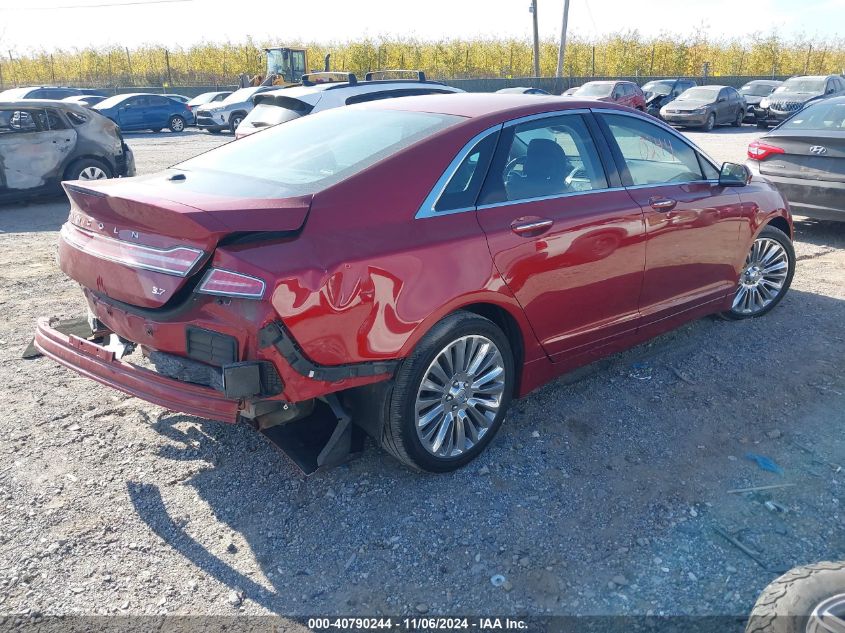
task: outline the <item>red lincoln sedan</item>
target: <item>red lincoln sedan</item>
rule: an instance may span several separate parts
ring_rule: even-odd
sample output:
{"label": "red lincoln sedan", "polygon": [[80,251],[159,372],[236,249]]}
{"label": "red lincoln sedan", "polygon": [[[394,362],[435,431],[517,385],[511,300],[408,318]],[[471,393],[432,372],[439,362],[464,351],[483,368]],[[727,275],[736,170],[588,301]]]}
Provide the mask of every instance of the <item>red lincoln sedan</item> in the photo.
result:
{"label": "red lincoln sedan", "polygon": [[[448,471],[468,463],[486,447],[501,425],[510,402],[565,372],[711,313],[738,320],[763,315],[777,305],[789,288],[795,265],[789,209],[775,188],[740,165],[717,165],[685,137],[652,117],[608,103],[531,95],[460,94],[401,98],[340,108],[287,123],[205,153],[156,175],[109,181],[64,183],[72,205],[58,245],[61,270],[80,283],[90,310],[91,337],[70,336],[46,319],[39,320],[35,344],[45,355],[97,381],[174,410],[226,422],[246,420],[284,446],[293,427],[321,437],[311,456],[314,467],[339,462],[363,431],[402,462],[426,471]],[[328,432],[316,421],[321,411],[331,414]]]}

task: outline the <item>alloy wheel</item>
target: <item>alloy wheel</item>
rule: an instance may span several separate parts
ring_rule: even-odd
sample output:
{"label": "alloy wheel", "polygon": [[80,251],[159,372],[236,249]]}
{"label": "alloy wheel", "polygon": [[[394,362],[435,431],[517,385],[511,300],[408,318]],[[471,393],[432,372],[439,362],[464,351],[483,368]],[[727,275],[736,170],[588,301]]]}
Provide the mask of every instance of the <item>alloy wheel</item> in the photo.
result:
{"label": "alloy wheel", "polygon": [[175,118],[172,122],[172,130],[177,132],[183,130],[185,125],[182,119],[180,118]]}
{"label": "alloy wheel", "polygon": [[78,180],[92,180],[107,179],[108,177],[104,170],[97,166],[92,165],[84,168],[79,174]]}
{"label": "alloy wheel", "polygon": [[739,314],[752,315],[763,311],[782,294],[789,269],[789,260],[787,252],[783,245],[771,238],[762,237],[755,240],[741,273],[733,304],[733,310]]}
{"label": "alloy wheel", "polygon": [[806,633],[845,633],[845,594],[841,594],[832,597],[820,603],[813,611],[808,622],[806,629]]}
{"label": "alloy wheel", "polygon": [[430,454],[442,458],[453,458],[465,453],[481,440],[494,422],[502,404],[506,381],[504,360],[500,351],[493,341],[481,335],[468,335],[452,341],[436,355],[423,376],[415,402],[416,430],[422,445]]}

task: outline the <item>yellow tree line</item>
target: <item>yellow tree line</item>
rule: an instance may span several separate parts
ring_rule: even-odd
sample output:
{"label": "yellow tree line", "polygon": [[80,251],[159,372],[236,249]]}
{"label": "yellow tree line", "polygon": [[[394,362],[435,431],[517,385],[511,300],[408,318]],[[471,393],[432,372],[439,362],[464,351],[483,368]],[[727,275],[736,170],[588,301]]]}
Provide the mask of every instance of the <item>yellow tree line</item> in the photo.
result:
{"label": "yellow tree line", "polygon": [[[271,45],[303,46],[309,50],[309,68],[322,68],[324,54],[332,53],[332,69],[360,73],[381,68],[417,68],[436,78],[527,77],[532,73],[532,44],[525,40],[480,38],[425,41],[400,37],[382,37],[330,43],[298,42],[206,42],[187,47],[142,46],[133,48],[111,47],[29,51],[25,54],[0,57],[0,73],[3,86],[39,84],[118,85],[196,85],[233,84],[239,73],[259,74],[264,72],[263,49]],[[575,36],[567,44],[564,76],[701,76],[704,63],[709,61],[709,75],[776,75],[841,73],[845,67],[845,38],[815,40],[756,34],[736,39],[709,39],[703,31],[685,37],[664,35],[647,39],[634,30],[591,40]],[[554,76],[557,57],[557,44],[552,39],[541,43],[541,76]]]}

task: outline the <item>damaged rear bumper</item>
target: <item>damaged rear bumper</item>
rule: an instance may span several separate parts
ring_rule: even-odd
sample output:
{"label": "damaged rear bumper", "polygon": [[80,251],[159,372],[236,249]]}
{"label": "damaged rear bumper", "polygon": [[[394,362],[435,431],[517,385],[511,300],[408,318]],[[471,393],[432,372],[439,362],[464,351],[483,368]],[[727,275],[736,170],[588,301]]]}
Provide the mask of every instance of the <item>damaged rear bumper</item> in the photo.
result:
{"label": "damaged rear bumper", "polygon": [[92,342],[73,335],[64,334],[51,327],[49,318],[43,317],[38,320],[34,344],[37,349],[46,356],[88,378],[160,406],[192,415],[229,423],[237,422],[240,409],[240,400],[228,398],[222,393],[214,389],[169,378],[153,371],[124,362],[116,358],[114,352]]}

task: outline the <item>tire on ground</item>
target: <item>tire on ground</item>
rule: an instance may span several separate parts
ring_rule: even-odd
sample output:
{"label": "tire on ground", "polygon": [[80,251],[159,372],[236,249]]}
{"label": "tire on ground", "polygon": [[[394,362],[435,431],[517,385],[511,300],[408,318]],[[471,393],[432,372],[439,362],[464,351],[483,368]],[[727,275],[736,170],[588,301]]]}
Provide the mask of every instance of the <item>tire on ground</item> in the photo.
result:
{"label": "tire on ground", "polygon": [[745,631],[747,633],[816,633],[807,628],[810,615],[816,606],[826,599],[841,593],[845,593],[845,561],[823,562],[795,568],[770,583],[759,596],[751,612]]}
{"label": "tire on ground", "polygon": [[83,158],[75,161],[69,165],[65,172],[64,177],[65,180],[79,180],[84,170],[93,167],[98,168],[105,173],[106,178],[112,178],[113,174],[112,170],[105,162],[91,158]]}
{"label": "tire on ground", "polygon": [[781,293],[773,302],[758,313],[750,314],[742,314],[734,312],[730,310],[721,314],[722,317],[729,320],[737,320],[760,317],[765,315],[777,306],[787,293],[791,285],[795,270],[796,258],[793,244],[789,236],[777,228],[767,224],[759,234],[758,238],[766,237],[780,242],[784,247],[787,253],[789,260],[789,270],[783,285],[783,289]]}
{"label": "tire on ground", "polygon": [[[412,353],[401,364],[396,373],[393,389],[389,397],[381,443],[382,447],[403,463],[414,469],[432,472],[448,472],[464,466],[484,450],[499,430],[511,400],[514,387],[515,373],[512,346],[500,328],[490,320],[467,311],[459,311],[449,315],[433,326],[420,341]],[[506,372],[504,390],[498,413],[486,434],[470,449],[457,458],[439,458],[426,451],[417,435],[415,403],[419,386],[431,362],[449,343],[462,337],[475,334],[484,336],[495,343],[501,353]]]}

